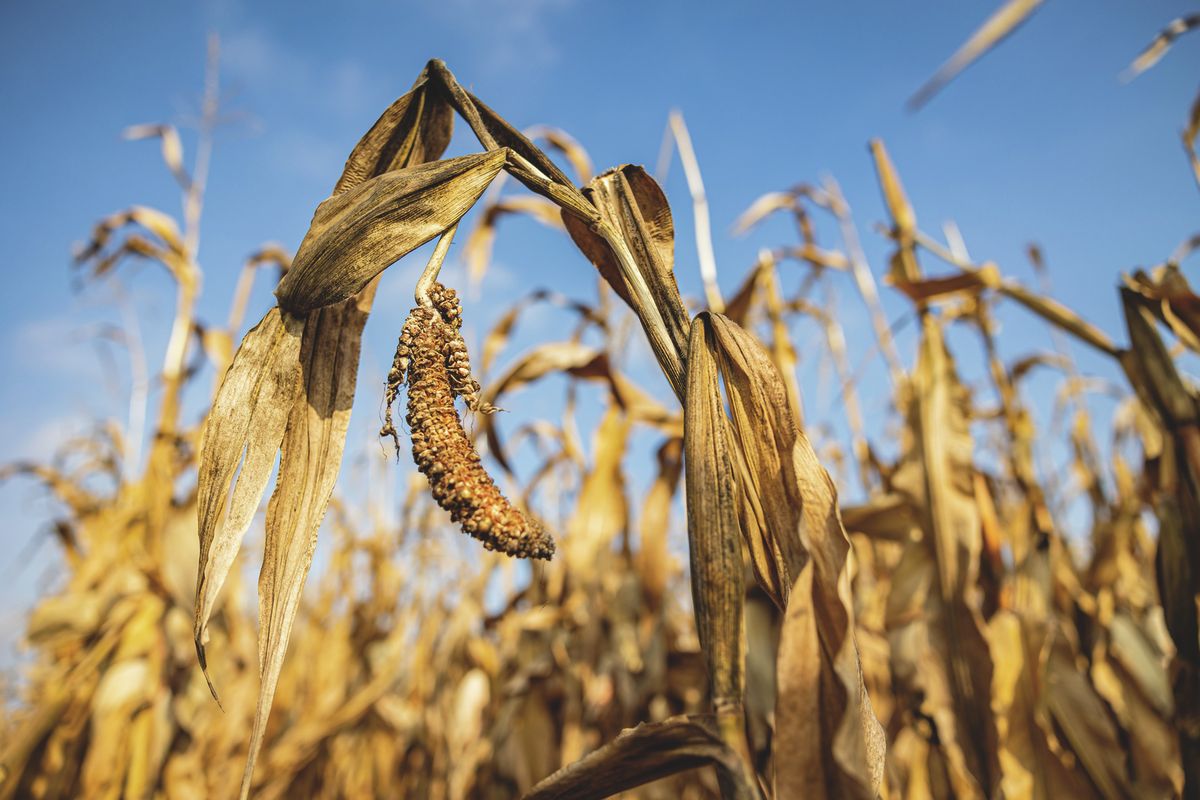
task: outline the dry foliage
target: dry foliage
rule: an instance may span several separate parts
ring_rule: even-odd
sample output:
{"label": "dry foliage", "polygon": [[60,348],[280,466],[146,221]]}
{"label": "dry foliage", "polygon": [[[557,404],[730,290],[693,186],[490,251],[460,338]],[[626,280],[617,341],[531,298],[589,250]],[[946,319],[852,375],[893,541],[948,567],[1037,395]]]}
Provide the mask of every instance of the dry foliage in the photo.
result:
{"label": "dry foliage", "polygon": [[[1200,304],[1173,258],[1126,277],[1120,291],[1129,344],[1123,347],[1070,310],[922,232],[883,143],[870,146],[891,220],[888,283],[911,302],[921,339],[914,364],[903,366],[846,202],[835,182],[764,195],[738,223],[745,231],[773,213],[793,214],[802,242],[762,253],[728,301],[720,296],[712,250],[700,241],[707,307],[691,313],[675,282],[673,217],[663,191],[644,169],[627,164],[591,177],[591,162],[575,140],[549,128],[525,137],[433,61],[356,146],[294,257],[270,248],[247,263],[285,266],[272,307],[232,350],[250,282],[241,280],[226,329],[209,330],[192,319],[199,274],[194,258],[204,178],[188,174],[174,129],[143,125],[132,136],[157,136],[185,195],[183,223],[141,206],[103,220],[79,260],[98,276],[130,254],[162,263],[179,284],[178,316],[161,377],[164,389],[144,474],[122,475],[116,438],[89,440],[81,469],[22,463],[7,470],[40,479],[61,501],[67,587],[36,606],[27,633],[38,654],[24,705],[3,717],[0,797],[261,797],[598,798],[621,792],[648,798],[1164,797],[1200,794],[1200,538],[1200,410],[1162,334],[1200,351]],[[480,199],[486,208],[468,244],[473,278],[483,279],[498,218],[520,212],[564,228],[602,278],[595,303],[538,290],[505,314],[483,342],[478,361],[487,376],[526,308],[542,302],[572,310],[580,322],[569,340],[538,345],[481,388],[472,375],[456,297],[436,279],[459,222]],[[405,382],[415,462],[399,529],[335,500],[363,334],[380,272],[413,249],[440,236],[401,338],[386,391],[389,408]],[[815,317],[842,386],[864,500],[844,507],[803,422],[794,323]],[[1082,381],[1066,351],[1004,361],[993,320],[995,304],[1012,301],[1118,363],[1128,377],[1104,464]],[[845,274],[868,308],[902,428],[895,459],[880,457],[863,427],[837,309],[809,297]],[[1020,381],[1036,365],[1062,370],[1073,483],[1044,480],[1034,463],[1042,439]],[[569,380],[562,421],[533,423],[503,440],[491,412],[504,395],[554,374]],[[635,315],[678,403],[662,402],[621,372],[622,317],[609,290]],[[241,605],[239,553],[279,459],[275,487],[266,509],[257,619]],[[202,430],[182,425],[179,408],[196,340],[220,380]],[[997,408],[987,409],[960,379],[948,335],[982,344]],[[634,434],[659,437],[654,480],[640,504],[630,494],[625,455]],[[1011,2],[936,79],[939,84],[1006,33],[1038,4]],[[576,392],[596,386],[607,407],[587,455],[573,419]],[[463,546],[438,510],[492,549],[546,559],[525,578],[499,553],[457,558]],[[704,237],[708,211],[682,116],[671,120]],[[690,569],[686,577],[668,547],[682,477]],[[456,115],[466,122],[483,151],[442,161]],[[511,470],[518,439],[537,442],[545,458],[523,485]],[[332,560],[308,595],[303,593],[319,531],[334,539]],[[1063,515],[1072,499],[1091,508],[1091,531],[1073,541]],[[818,246],[811,217],[829,213],[842,237],[835,247]],[[534,192],[534,200],[486,192],[507,174]],[[532,140],[564,153],[585,184],[579,188]],[[564,520],[549,533],[527,514],[535,493],[547,519]],[[479,416],[477,441],[466,433],[455,398]],[[949,272],[925,275],[931,257]],[[502,497],[496,475],[518,491]]]}

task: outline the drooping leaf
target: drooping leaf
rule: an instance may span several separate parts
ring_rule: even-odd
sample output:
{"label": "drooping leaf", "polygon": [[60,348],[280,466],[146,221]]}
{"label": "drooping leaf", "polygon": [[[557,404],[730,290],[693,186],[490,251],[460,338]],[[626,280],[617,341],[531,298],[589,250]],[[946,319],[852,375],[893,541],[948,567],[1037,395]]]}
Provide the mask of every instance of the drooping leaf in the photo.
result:
{"label": "drooping leaf", "polygon": [[448,146],[453,130],[453,113],[437,83],[430,80],[430,72],[427,66],[418,77],[410,91],[392,104],[361,139],[349,155],[342,174],[333,191],[336,195],[374,177],[412,165],[436,161]]}
{"label": "drooping leaf", "polygon": [[[738,490],[733,464],[734,456],[720,390],[713,338],[705,313],[691,322],[684,431],[685,475],[692,596],[697,630],[708,669],[711,700],[721,738],[736,752],[744,753],[748,770],[751,764],[745,737],[744,699],[745,691],[745,639],[743,610],[745,595],[737,510]],[[723,780],[723,793],[730,795],[730,789]]]}
{"label": "drooping leaf", "polygon": [[[200,552],[196,591],[194,634],[201,666],[207,671],[204,647],[207,625],[218,595],[264,493],[282,439],[300,373],[298,360],[303,322],[275,308],[246,335],[220,386],[205,426],[197,485]],[[236,472],[231,500],[228,495]]]}
{"label": "drooping leaf", "polygon": [[282,307],[298,314],[345,300],[363,289],[369,281],[402,256],[439,235],[456,222],[470,209],[505,163],[505,151],[493,151],[390,171],[365,181],[323,202],[315,212],[313,222],[276,293]]}
{"label": "drooping leaf", "polygon": [[613,741],[580,760],[565,767],[543,780],[524,796],[525,800],[600,800],[671,774],[712,764],[731,791],[726,797],[730,800],[755,800],[761,796],[743,775],[738,755],[722,741],[712,718],[696,716],[686,717],[679,716],[656,723],[644,723],[623,732]]}
{"label": "drooping leaf", "polygon": [[304,583],[310,567],[317,535],[339,472],[354,395],[362,331],[373,296],[373,289],[353,303],[323,309],[308,319],[300,355],[302,377],[296,388],[296,402],[292,404],[282,445],[279,477],[267,511],[265,550],[259,580],[259,656],[262,684],[242,787],[243,798],[249,794],[253,772]]}
{"label": "drooping leaf", "polygon": [[598,209],[601,220],[618,239],[607,240],[581,219],[564,211],[563,221],[576,244],[618,294],[637,314],[658,360],[677,395],[682,398],[689,323],[674,276],[673,227],[669,206],[661,189],[641,167],[627,166],[605,172],[592,181],[583,194]]}

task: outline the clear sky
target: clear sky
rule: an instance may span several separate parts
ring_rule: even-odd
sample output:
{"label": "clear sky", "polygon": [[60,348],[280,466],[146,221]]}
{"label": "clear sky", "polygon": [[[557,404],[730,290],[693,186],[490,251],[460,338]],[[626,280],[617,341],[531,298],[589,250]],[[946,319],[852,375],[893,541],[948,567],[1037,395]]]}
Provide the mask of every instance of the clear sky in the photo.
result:
{"label": "clear sky", "polygon": [[[974,258],[996,260],[1006,273],[1032,281],[1022,248],[1034,239],[1045,249],[1058,296],[1123,342],[1115,285],[1120,271],[1160,261],[1195,229],[1200,202],[1177,138],[1200,77],[1200,40],[1182,39],[1156,68],[1126,86],[1117,76],[1162,26],[1194,6],[1174,0],[1051,0],[1026,26],[914,115],[903,102],[995,8],[993,2],[644,2],[564,0],[441,0],[437,2],[65,2],[6,3],[0,11],[0,158],[4,291],[0,293],[0,461],[41,455],[98,419],[125,419],[127,362],[119,350],[99,351],[92,340],[100,324],[119,322],[111,287],[74,291],[69,270],[70,250],[102,215],[139,203],[178,213],[178,196],[151,143],[122,141],[119,133],[130,124],[165,121],[187,127],[198,105],[207,33],[221,35],[229,120],[217,137],[200,257],[206,275],[201,316],[221,322],[241,261],[266,240],[296,247],[318,202],[330,191],[351,146],[432,57],[444,58],[462,82],[519,127],[542,122],[563,128],[583,142],[599,168],[632,161],[654,167],[669,109],[684,111],[708,188],[722,286],[736,287],[759,247],[791,241],[791,228],[781,219],[741,239],[730,236],[730,224],[756,196],[828,174],[835,175],[854,209],[877,276],[887,248],[871,227],[885,218],[866,144],[872,136],[885,139],[925,229],[936,233],[944,220],[955,219]],[[34,592],[55,584],[54,545],[37,537],[50,509],[41,492],[20,481],[0,488],[0,651],[10,651]],[[517,220],[502,228],[495,269],[474,306],[475,333],[521,290],[543,286],[589,298],[595,275],[562,236]],[[355,430],[361,444],[378,422],[375,386],[386,370],[413,274],[410,265],[391,272],[369,326]],[[156,364],[172,306],[166,281],[149,269],[121,273]],[[686,185],[676,164],[665,183],[678,223],[678,272],[684,293],[699,294]],[[1045,327],[1021,314],[1005,313],[1008,352],[1048,347]],[[550,313],[524,329],[525,342],[566,337],[569,322]],[[808,405],[836,417],[837,393],[802,380]],[[854,364],[870,345],[864,318],[845,319]],[[270,303],[266,287],[256,293],[248,321],[256,320]],[[1114,377],[1110,368],[1076,348],[1084,368]],[[880,396],[863,398],[869,415],[878,420],[888,403]],[[890,318],[902,318],[907,304],[884,290]],[[977,361],[974,348],[963,348],[962,362]]]}

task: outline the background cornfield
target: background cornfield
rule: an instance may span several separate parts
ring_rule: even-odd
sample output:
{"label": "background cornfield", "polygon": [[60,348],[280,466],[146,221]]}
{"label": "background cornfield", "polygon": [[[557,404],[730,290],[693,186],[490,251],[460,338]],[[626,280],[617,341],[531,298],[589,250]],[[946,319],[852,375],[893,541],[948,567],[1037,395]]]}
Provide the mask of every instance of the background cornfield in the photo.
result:
{"label": "background cornfield", "polygon": [[[515,129],[435,59],[358,143],[296,252],[269,245],[248,257],[223,322],[197,319],[198,251],[210,138],[188,167],[172,126],[138,126],[131,136],[156,139],[184,197],[180,216],[137,205],[102,218],[75,257],[83,280],[98,281],[133,258],[161,265],[174,281],[176,308],[142,471],[124,470],[128,432],[113,424],[41,461],[5,464],[2,477],[36,479],[59,501],[53,524],[68,575],[63,588],[38,600],[25,631],[33,656],[18,699],[0,711],[0,798],[219,797],[655,798],[1200,797],[1200,394],[1185,370],[1200,352],[1200,303],[1180,267],[1200,240],[1165,244],[1162,264],[1109,277],[1126,327],[1106,332],[1048,294],[1048,271],[1036,246],[1028,254],[1044,285],[1024,286],[991,261],[973,259],[956,229],[923,230],[883,141],[868,146],[890,218],[874,232],[890,243],[887,265],[868,264],[849,202],[835,180],[785,175],[736,222],[744,236],[775,214],[795,221],[795,239],[763,245],[728,297],[719,290],[700,171],[682,116],[672,115],[667,137],[693,192],[674,212],[694,214],[699,265],[675,264],[672,210],[653,176],[629,164],[596,175],[585,147],[557,128]],[[475,341],[458,335],[458,305],[435,279],[457,232],[471,286],[486,285],[492,247],[507,216],[529,215],[568,236],[597,271],[594,292],[578,297],[536,285]],[[393,466],[390,449],[343,457],[362,334],[382,270],[434,239],[411,321],[388,383],[356,390],[412,396],[395,423],[401,461],[464,419],[463,436],[418,462],[430,477]],[[1040,3],[1011,0],[913,100],[916,106],[1013,29]],[[828,364],[846,417],[836,428],[807,419],[798,360]],[[562,387],[558,415],[510,428],[495,411],[529,385]],[[1009,352],[995,322],[999,305],[1013,304],[1047,332],[1044,351]],[[562,338],[516,352],[510,344],[524,316],[545,305],[574,322]],[[880,304],[880,291],[904,296],[919,334],[916,353],[903,354]],[[646,337],[669,390],[640,385],[627,367],[630,339]],[[1182,168],[1199,176],[1200,98],[1184,117]],[[1147,70],[1200,16],[1173,21],[1129,69]],[[1126,384],[1093,380],[1075,365],[1079,347],[1114,360]],[[891,392],[884,438],[863,418],[862,387]],[[202,133],[218,122],[218,44],[212,43]],[[876,349],[866,361],[846,349],[846,321],[871,326]],[[480,152],[443,160],[456,117]],[[263,560],[255,592],[238,552],[246,532]],[[704,297],[680,297],[673,271],[699,267]],[[276,308],[248,308],[254,281],[278,282]],[[1024,382],[1035,370],[1057,376],[1056,396],[1032,396]],[[193,425],[183,410],[185,394],[209,397],[214,412]],[[332,555],[308,580],[317,535],[333,540]],[[541,560],[518,561],[460,535],[441,505],[488,546]],[[985,380],[967,385],[955,360],[982,362]],[[1089,397],[1100,392],[1116,407],[1110,419],[1095,419]],[[601,408],[594,430],[580,430],[582,397]],[[636,440],[655,442],[650,465],[626,458]],[[472,447],[508,500],[499,500],[471,462]],[[1046,473],[1045,454],[1067,454],[1068,470]],[[420,382],[444,368],[445,397]],[[404,476],[398,518],[389,506],[397,474]],[[264,526],[253,525],[272,479]]]}

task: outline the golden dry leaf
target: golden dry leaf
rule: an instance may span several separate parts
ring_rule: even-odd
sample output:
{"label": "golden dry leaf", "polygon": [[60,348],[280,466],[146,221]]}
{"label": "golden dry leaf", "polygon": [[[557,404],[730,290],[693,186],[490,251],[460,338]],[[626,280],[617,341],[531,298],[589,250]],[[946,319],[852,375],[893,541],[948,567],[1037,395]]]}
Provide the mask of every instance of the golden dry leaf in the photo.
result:
{"label": "golden dry leaf", "polygon": [[326,200],[318,207],[311,226],[276,292],[281,307],[298,314],[345,300],[363,289],[370,280],[407,253],[438,236],[462,218],[505,164],[506,152],[499,150],[394,170],[365,181]]}
{"label": "golden dry leaf", "polygon": [[662,369],[677,396],[682,399],[689,324],[674,276],[673,224],[669,206],[660,187],[641,167],[627,165],[604,173],[589,183],[583,195],[598,209],[600,218],[612,233],[608,238],[574,215],[564,212],[563,220],[573,240],[617,293],[637,314]]}
{"label": "golden dry leaf", "polygon": [[[602,352],[578,342],[567,341],[541,345],[524,356],[515,363],[500,377],[485,389],[481,396],[482,404],[493,406],[500,402],[503,395],[516,390],[545,376],[559,372],[577,375],[604,375],[608,373],[607,356]],[[479,421],[487,438],[489,452],[506,471],[512,471],[507,458],[507,452],[500,439],[494,415],[482,415]]]}
{"label": "golden dry leaf", "polygon": [[564,155],[575,171],[580,182],[586,184],[593,176],[593,166],[591,158],[581,144],[569,134],[559,128],[540,125],[524,130],[524,136],[531,140],[541,139]]}
{"label": "golden dry leaf", "polygon": [[740,473],[741,529],[760,585],[780,608],[786,608],[791,587],[809,557],[802,544],[804,513],[801,487],[792,458],[792,447],[804,435],[798,431],[785,385],[773,362],[760,344],[743,329],[719,314],[709,317],[717,346],[717,357],[727,392],[737,448],[732,453]]}
{"label": "golden dry leaf", "polygon": [[514,329],[523,311],[532,304],[540,302],[547,302],[555,306],[572,310],[580,316],[579,331],[584,330],[586,326],[593,325],[607,332],[607,322],[597,309],[590,305],[566,297],[555,292],[544,290],[536,290],[520,300],[502,315],[485,337],[479,362],[481,374],[489,373],[496,356],[506,347]]}
{"label": "golden dry leaf", "polygon": [[[241,792],[247,796],[302,588],[311,562],[313,545],[340,467],[357,372],[361,335],[374,295],[373,279],[386,262],[338,299],[341,305],[311,311],[301,324],[283,310],[268,312],[269,329],[286,324],[288,351],[269,364],[254,353],[266,331],[251,339],[247,357],[238,351],[214,403],[215,410],[225,403],[234,421],[252,412],[248,376],[229,382],[244,357],[246,371],[266,367],[295,376],[286,388],[282,379],[274,380],[273,401],[260,412],[271,421],[254,434],[264,440],[255,447],[255,468],[249,475],[238,514],[243,517],[252,497],[255,509],[261,496],[259,465],[266,458],[268,474],[275,455],[266,446],[280,434],[280,417],[288,422],[274,447],[282,447],[279,475],[267,516],[266,546],[260,580],[259,658],[262,681]],[[426,97],[423,87],[425,72],[411,92],[392,106],[354,148],[329,203],[343,211],[337,220],[325,218],[335,234],[339,223],[358,218],[341,198],[378,198],[371,188],[413,186],[413,181],[371,181],[405,170],[422,158],[437,159],[449,140],[450,124],[439,96]],[[240,425],[201,453],[199,513],[202,548],[209,531],[215,531],[234,471],[241,462],[246,434]],[[223,553],[211,571],[227,573],[240,534],[222,539],[233,552]],[[200,642],[211,603],[197,605],[196,638],[202,665],[205,657]],[[448,191],[434,180],[426,180],[426,190],[435,195]],[[201,550],[200,582],[213,561]],[[502,164],[503,154],[477,162]],[[223,420],[226,414],[215,414],[209,418]]]}
{"label": "golden dry leaf", "polygon": [[[719,316],[711,317],[738,440],[749,466],[750,494],[757,494],[765,516],[775,521],[771,544],[794,580],[785,596],[787,610],[779,649],[776,718],[776,795],[780,797],[873,797],[881,782],[886,742],[867,696],[853,632],[854,619],[847,568],[849,543],[839,517],[835,489],[804,434],[795,428],[781,378],[765,352],[746,332]],[[774,487],[767,485],[767,472],[773,468]]]}
{"label": "golden dry leaf", "polygon": [[745,646],[743,609],[745,596],[738,518],[738,486],[733,467],[734,453],[719,386],[714,337],[706,311],[693,320],[690,335],[684,432],[685,474],[692,595],[697,631],[708,668],[711,700],[720,734],[728,746],[745,756],[748,774],[753,774],[744,728]]}
{"label": "golden dry leaf", "polygon": [[339,473],[354,394],[362,332],[374,292],[374,285],[354,303],[346,303],[312,314],[307,322],[299,360],[302,370],[282,443],[279,477],[267,510],[265,547],[259,581],[259,661],[262,684],[242,787],[243,798],[249,794],[253,769],[261,743],[292,626],[312,558],[320,525]]}
{"label": "golden dry leaf", "polygon": [[1039,7],[1043,0],[1007,0],[1004,4],[986,21],[908,102],[909,108],[914,110],[922,106],[967,67],[985,53],[1009,35]]}
{"label": "golden dry leaf", "polygon": [[624,731],[614,740],[580,760],[561,769],[536,785],[524,796],[524,800],[600,800],[671,774],[712,764],[717,769],[727,800],[757,800],[761,797],[756,787],[743,775],[739,756],[723,742],[711,717],[679,716],[656,723],[644,723]]}
{"label": "golden dry leaf", "polygon": [[1027,620],[1014,613],[1001,610],[989,621],[988,638],[995,664],[992,688],[992,705],[997,721],[1000,765],[1002,770],[1000,785],[1005,797],[1026,797],[1035,800],[1053,800],[1061,797],[1084,798],[1098,797],[1095,788],[1081,771],[1065,762],[1064,754],[1048,727],[1043,706],[1044,682],[1047,677],[1042,650],[1047,642],[1048,627],[1040,621]]}
{"label": "golden dry leaf", "polygon": [[990,709],[991,658],[983,634],[978,579],[982,537],[979,509],[973,494],[973,443],[970,435],[967,390],[960,384],[944,340],[940,321],[930,312],[922,313],[922,344],[911,386],[908,414],[912,448],[894,479],[897,488],[918,500],[922,539],[909,543],[893,577],[893,588],[888,601],[889,634],[892,644],[893,675],[900,692],[936,727],[937,754],[946,760],[950,783],[960,796],[991,796],[1000,773],[996,760],[996,729]]}
{"label": "golden dry leaf", "polygon": [[[839,517],[835,488],[794,419],[781,375],[762,346],[743,329],[720,315],[703,314],[697,320],[710,326],[711,343],[729,398],[735,441],[727,449],[741,465],[742,494],[756,510],[765,540],[758,548],[770,550],[777,580],[785,577],[790,583],[774,599],[787,610],[779,653],[776,717],[776,790],[779,797],[874,797],[882,776],[885,740],[866,693],[853,631],[854,621],[847,567],[849,543]],[[693,351],[689,358],[689,375],[699,355]],[[716,412],[723,416],[718,395]]]}
{"label": "golden dry leaf", "polygon": [[605,571],[603,567],[612,551],[614,538],[627,531],[629,516],[625,482],[621,466],[625,454],[632,421],[613,398],[596,431],[594,446],[594,463],[581,484],[575,511],[569,526],[565,550],[566,556],[581,575],[593,570],[599,578]]}
{"label": "golden dry leaf", "polygon": [[[200,663],[207,676],[205,651],[206,629],[218,595],[264,493],[281,442],[300,373],[299,360],[302,322],[276,308],[269,311],[262,321],[246,335],[223,380],[206,423],[202,441],[197,493],[200,552],[196,591],[194,635]],[[228,495],[236,472],[231,499]]]}
{"label": "golden dry leaf", "polygon": [[387,172],[438,160],[449,144],[453,131],[453,113],[438,82],[431,80],[428,65],[418,77],[410,91],[395,101],[380,117],[354,148],[347,160],[343,173],[333,191],[336,195],[364,181]]}

